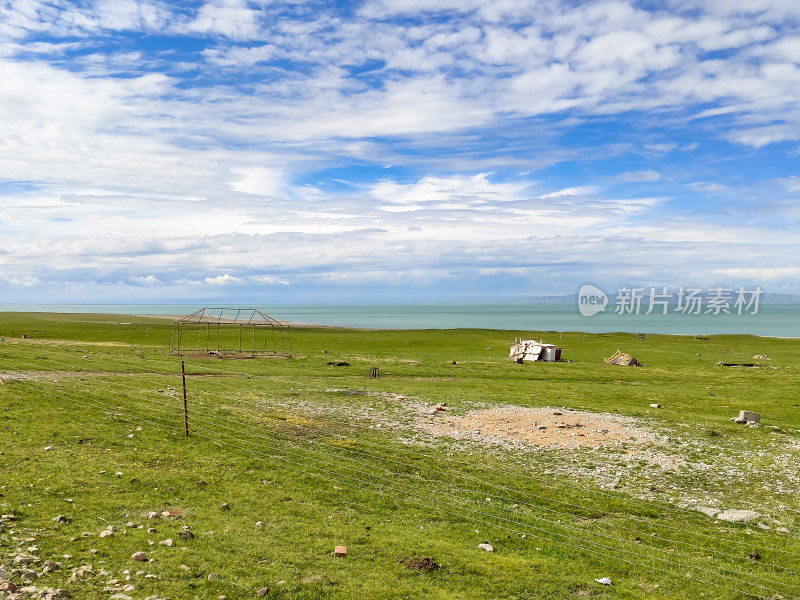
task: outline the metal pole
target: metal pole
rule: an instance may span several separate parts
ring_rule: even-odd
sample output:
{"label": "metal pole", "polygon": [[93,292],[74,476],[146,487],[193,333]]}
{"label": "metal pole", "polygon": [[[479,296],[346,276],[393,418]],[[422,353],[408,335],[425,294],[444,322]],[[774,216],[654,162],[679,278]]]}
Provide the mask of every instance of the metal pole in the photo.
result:
{"label": "metal pole", "polygon": [[181,366],[182,377],[183,387],[183,409],[185,429],[185,437],[188,438],[189,436],[188,412],[187,403],[187,394],[186,385],[185,366],[184,361],[182,361]]}

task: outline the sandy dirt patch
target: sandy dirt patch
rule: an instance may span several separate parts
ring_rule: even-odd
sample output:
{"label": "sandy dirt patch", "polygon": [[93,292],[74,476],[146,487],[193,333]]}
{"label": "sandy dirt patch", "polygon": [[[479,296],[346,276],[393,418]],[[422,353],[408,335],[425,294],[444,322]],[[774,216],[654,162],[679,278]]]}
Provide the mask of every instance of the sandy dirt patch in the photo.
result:
{"label": "sandy dirt patch", "polygon": [[462,416],[452,416],[445,412],[419,420],[418,427],[436,436],[446,436],[458,439],[473,439],[477,441],[494,441],[501,442],[516,441],[543,446],[574,448],[584,446],[598,447],[639,446],[656,441],[653,433],[636,425],[633,419],[605,413],[592,413],[561,408],[543,407],[532,408],[511,406],[477,410]]}

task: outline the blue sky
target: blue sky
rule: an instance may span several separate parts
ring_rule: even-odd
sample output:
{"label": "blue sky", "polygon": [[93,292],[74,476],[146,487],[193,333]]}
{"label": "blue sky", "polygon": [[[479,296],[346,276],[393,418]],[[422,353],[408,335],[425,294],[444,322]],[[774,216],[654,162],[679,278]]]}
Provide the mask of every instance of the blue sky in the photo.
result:
{"label": "blue sky", "polygon": [[77,2],[22,0],[0,3],[0,303],[232,301],[270,303],[304,301],[385,302],[481,300],[572,293],[588,281],[611,291],[621,286],[744,286],[800,294],[800,14],[795,0],[668,0],[657,2],[522,0],[366,0],[362,2],[221,1],[168,3],[115,0]]}

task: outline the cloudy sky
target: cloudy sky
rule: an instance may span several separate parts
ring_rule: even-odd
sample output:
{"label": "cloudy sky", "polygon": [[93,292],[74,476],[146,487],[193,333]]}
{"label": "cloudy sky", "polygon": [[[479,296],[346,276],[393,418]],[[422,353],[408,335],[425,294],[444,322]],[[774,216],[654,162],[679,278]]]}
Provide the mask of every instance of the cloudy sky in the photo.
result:
{"label": "cloudy sky", "polygon": [[0,0],[0,303],[155,302],[231,299],[253,302],[466,300],[574,293],[586,281],[603,286],[761,286],[769,292],[800,293],[800,18],[796,0],[662,0],[656,1],[492,0],[370,0],[346,2],[224,0],[170,3],[132,0]]}

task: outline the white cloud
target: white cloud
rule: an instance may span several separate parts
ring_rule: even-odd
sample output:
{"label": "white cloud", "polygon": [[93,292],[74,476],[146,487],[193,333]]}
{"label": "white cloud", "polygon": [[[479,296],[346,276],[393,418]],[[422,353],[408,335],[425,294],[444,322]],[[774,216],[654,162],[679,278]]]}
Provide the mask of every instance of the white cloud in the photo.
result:
{"label": "white cloud", "polygon": [[582,187],[572,187],[552,192],[539,196],[539,198],[544,199],[572,197],[580,197],[595,194],[595,188],[588,186],[584,186]]}
{"label": "white cloud", "polygon": [[12,277],[2,276],[2,280],[13,286],[26,287],[30,287],[40,285],[43,283],[41,280],[36,277],[30,276]]}
{"label": "white cloud", "polygon": [[414,184],[401,184],[388,180],[377,183],[369,191],[370,196],[391,203],[382,207],[383,210],[394,210],[398,211],[417,210],[428,207],[451,208],[455,207],[464,208],[470,207],[475,208],[499,202],[505,202],[520,199],[520,192],[528,185],[524,183],[490,183],[488,173],[480,173],[472,176],[441,177],[427,176]]}
{"label": "white cloud", "polygon": [[149,286],[158,285],[162,283],[158,278],[153,275],[149,275],[145,276],[133,276],[128,279],[132,282],[137,285]]}
{"label": "white cloud", "polygon": [[800,274],[800,267],[793,266],[791,267],[773,267],[751,268],[741,268],[719,269],[711,272],[732,281],[752,280],[759,281],[776,281],[774,280],[797,278]]}
{"label": "white cloud", "polygon": [[730,190],[731,188],[725,184],[721,184],[713,182],[696,182],[689,184],[689,188],[695,191],[701,192],[714,193],[724,192]]}
{"label": "white cloud", "polygon": [[791,193],[800,192],[800,177],[793,175],[787,178],[779,180],[778,183],[787,191]]}
{"label": "white cloud", "polygon": [[272,285],[290,285],[289,281],[283,278],[275,276],[269,275],[256,275],[248,277],[250,280],[258,283],[262,283]]}
{"label": "white cloud", "polygon": [[651,169],[625,172],[618,175],[617,178],[622,181],[627,182],[653,182],[661,179],[661,174],[656,171]]}
{"label": "white cloud", "polygon": [[[755,263],[731,250],[734,238],[756,240],[763,251],[776,239],[793,249],[798,216],[792,205],[797,170],[771,161],[789,156],[776,142],[800,140],[798,37],[785,26],[797,17],[789,2],[672,2],[652,12],[622,1],[568,3],[555,0],[365,1],[354,14],[328,6],[216,0],[198,6],[113,0],[77,4],[28,1],[0,5],[0,111],[7,115],[0,147],[5,281],[121,281],[147,288],[271,285],[294,289],[315,272],[340,273],[338,280],[410,272],[403,266],[417,263],[428,274],[453,268],[506,269],[505,261],[581,261],[577,247],[593,253],[613,245],[631,266],[669,254],[686,266],[702,253],[728,266],[735,257],[749,269]],[[781,196],[785,208],[747,209],[737,195],[759,188],[750,181],[727,185],[744,151],[753,152],[754,164],[770,160],[770,192]],[[669,187],[707,193],[680,223],[672,222]],[[143,42],[153,33],[173,39],[169,51]],[[620,198],[632,189],[618,182],[638,182],[639,198]],[[647,158],[644,170],[630,165],[634,153]],[[746,147],[726,156],[728,143]],[[673,150],[698,150],[690,157]]]}
{"label": "white cloud", "polygon": [[238,283],[241,281],[239,278],[226,274],[214,277],[207,277],[204,279],[205,283],[213,285],[226,285]]}
{"label": "white cloud", "polygon": [[280,169],[260,167],[232,169],[238,178],[232,181],[229,184],[232,190],[248,194],[271,197],[280,195],[285,188],[284,175]]}
{"label": "white cloud", "polygon": [[245,40],[259,38],[261,30],[258,24],[259,16],[259,11],[250,8],[245,0],[213,0],[203,4],[198,11],[194,20],[186,24],[181,28],[188,32],[209,33],[239,40]]}

